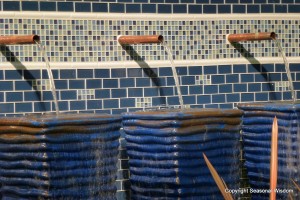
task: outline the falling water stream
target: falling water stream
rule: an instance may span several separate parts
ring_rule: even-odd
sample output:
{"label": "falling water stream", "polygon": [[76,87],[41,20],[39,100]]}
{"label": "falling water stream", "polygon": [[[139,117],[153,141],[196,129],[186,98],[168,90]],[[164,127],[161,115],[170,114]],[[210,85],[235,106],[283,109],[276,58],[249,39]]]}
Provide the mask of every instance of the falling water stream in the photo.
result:
{"label": "falling water stream", "polygon": [[40,43],[42,42],[36,41],[37,44],[40,50],[46,64],[46,68],[48,73],[48,76],[50,81],[50,85],[55,106],[56,111],[56,115],[57,115],[59,114],[59,110],[57,97],[56,94],[56,90],[54,82],[53,76],[49,62],[49,60],[46,53],[45,48],[45,46]]}
{"label": "falling water stream", "polygon": [[171,50],[165,41],[163,41],[162,44],[164,47],[168,55],[169,61],[170,59],[172,71],[175,82],[176,87],[178,96],[179,98],[180,107],[183,108],[184,108],[183,99],[180,87],[178,75],[176,71],[175,65],[174,63],[173,56]]}
{"label": "falling water stream", "polygon": [[288,62],[284,51],[279,41],[275,38],[274,40],[281,55],[283,59],[285,65],[285,69],[286,71],[289,84],[290,90],[291,90],[291,94],[293,102],[297,101],[296,100],[296,97],[293,85],[291,74],[289,67],[289,63]]}

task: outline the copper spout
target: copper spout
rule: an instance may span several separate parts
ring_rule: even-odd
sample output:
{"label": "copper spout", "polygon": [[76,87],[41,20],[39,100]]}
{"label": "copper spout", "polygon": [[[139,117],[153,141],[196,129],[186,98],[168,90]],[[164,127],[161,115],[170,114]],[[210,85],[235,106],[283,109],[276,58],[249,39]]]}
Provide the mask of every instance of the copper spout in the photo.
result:
{"label": "copper spout", "polygon": [[35,43],[40,41],[40,37],[37,35],[18,35],[14,36],[0,36],[0,45],[7,45],[24,44],[35,44]]}
{"label": "copper spout", "polygon": [[276,38],[276,36],[275,32],[262,32],[260,33],[254,33],[236,34],[231,34],[227,36],[227,40],[231,43],[237,42],[248,41],[252,41],[267,40],[271,40]]}
{"label": "copper spout", "polygon": [[143,36],[118,36],[118,41],[121,45],[130,44],[135,44],[152,43],[162,43],[163,41],[163,36],[161,35],[145,35]]}

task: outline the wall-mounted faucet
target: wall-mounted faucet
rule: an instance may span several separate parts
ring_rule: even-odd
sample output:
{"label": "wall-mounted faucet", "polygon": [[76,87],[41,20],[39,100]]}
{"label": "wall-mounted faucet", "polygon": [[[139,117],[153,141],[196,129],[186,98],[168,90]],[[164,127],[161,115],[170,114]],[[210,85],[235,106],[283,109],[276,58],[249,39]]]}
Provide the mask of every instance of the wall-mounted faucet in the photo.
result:
{"label": "wall-mounted faucet", "polygon": [[117,37],[118,42],[122,45],[137,44],[141,44],[158,43],[162,43],[163,41],[163,36],[161,35],[153,35],[135,36],[125,36],[121,35]]}
{"label": "wall-mounted faucet", "polygon": [[226,36],[228,42],[231,43],[246,41],[254,41],[267,40],[271,40],[276,39],[276,35],[275,32],[262,32],[258,33],[253,33],[235,34],[230,34]]}
{"label": "wall-mounted faucet", "polygon": [[37,35],[13,35],[11,36],[0,36],[0,45],[9,45],[26,44],[35,44],[40,41],[40,37]]}

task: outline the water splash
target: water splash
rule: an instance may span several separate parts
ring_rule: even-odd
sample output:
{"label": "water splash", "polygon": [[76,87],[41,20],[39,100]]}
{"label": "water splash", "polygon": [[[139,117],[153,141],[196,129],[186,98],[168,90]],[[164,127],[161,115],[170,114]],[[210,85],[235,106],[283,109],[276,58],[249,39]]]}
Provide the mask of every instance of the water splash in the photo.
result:
{"label": "water splash", "polygon": [[274,40],[281,55],[283,59],[284,63],[287,76],[289,84],[289,87],[291,91],[291,94],[293,102],[297,101],[296,100],[296,98],[295,91],[293,85],[291,74],[289,67],[289,64],[287,60],[286,55],[279,41],[275,38]]}
{"label": "water splash", "polygon": [[164,47],[168,55],[169,61],[170,59],[172,71],[175,82],[176,87],[178,96],[179,97],[179,101],[181,108],[184,108],[183,99],[179,83],[179,80],[178,75],[176,71],[175,64],[173,58],[173,56],[171,50],[168,45],[167,42],[163,41],[162,44]]}
{"label": "water splash", "polygon": [[56,115],[60,114],[59,113],[59,110],[57,97],[56,94],[56,90],[54,82],[53,76],[49,62],[49,60],[46,53],[45,48],[45,47],[40,41],[36,41],[36,43],[38,46],[40,50],[46,64],[46,70],[47,68],[48,76],[50,81],[50,85],[55,106],[56,111]]}

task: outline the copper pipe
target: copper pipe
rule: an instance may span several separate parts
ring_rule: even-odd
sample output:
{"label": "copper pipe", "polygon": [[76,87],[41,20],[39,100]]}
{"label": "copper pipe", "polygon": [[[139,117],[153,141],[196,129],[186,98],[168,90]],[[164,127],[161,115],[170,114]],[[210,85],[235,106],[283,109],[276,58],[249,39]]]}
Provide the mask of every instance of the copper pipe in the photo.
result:
{"label": "copper pipe", "polygon": [[118,36],[118,41],[121,45],[130,44],[135,44],[158,43],[162,43],[163,41],[163,36],[161,35],[145,35],[143,36]]}
{"label": "copper pipe", "polygon": [[267,40],[271,40],[276,38],[276,36],[275,32],[262,32],[260,33],[254,33],[236,34],[231,34],[227,36],[227,40],[231,43],[237,42],[248,41],[254,41]]}
{"label": "copper pipe", "polygon": [[15,35],[11,36],[0,36],[0,45],[7,45],[24,44],[35,44],[35,43],[40,41],[40,37],[37,35]]}

